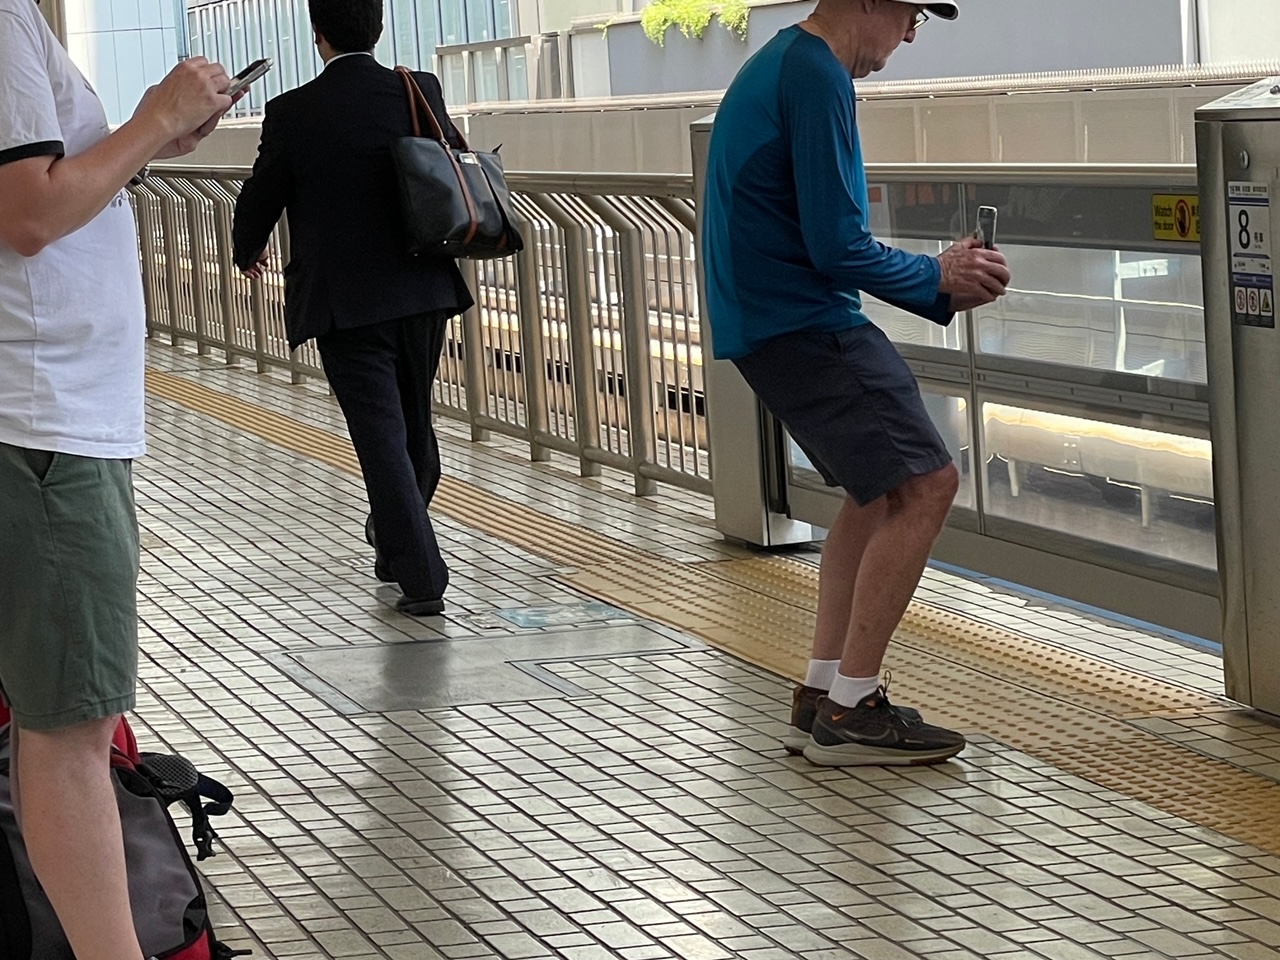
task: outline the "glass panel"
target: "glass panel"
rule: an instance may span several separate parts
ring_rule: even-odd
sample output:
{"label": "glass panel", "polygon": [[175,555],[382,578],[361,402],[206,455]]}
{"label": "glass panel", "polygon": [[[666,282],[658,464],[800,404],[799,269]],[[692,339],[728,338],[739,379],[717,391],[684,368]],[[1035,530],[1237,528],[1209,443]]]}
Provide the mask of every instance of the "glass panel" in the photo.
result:
{"label": "glass panel", "polygon": [[392,0],[390,7],[394,37],[394,58],[396,63],[418,68],[421,63],[419,59],[417,45],[417,29],[414,0]]}
{"label": "glass panel", "polygon": [[189,52],[191,56],[207,56],[206,38],[203,32],[203,11],[193,10],[188,12],[188,31],[190,39],[190,48]]}
{"label": "glass panel", "polygon": [[258,95],[258,102],[263,103],[282,92],[278,38],[279,32],[276,10],[276,0],[259,0],[261,21],[262,45],[262,56],[271,58],[274,62],[273,68],[263,79]]}
{"label": "glass panel", "polygon": [[224,63],[229,61],[232,56],[230,33],[228,25],[228,10],[223,6],[215,8],[214,14],[215,22],[216,44],[215,48],[218,61]]}
{"label": "glass panel", "polygon": [[466,28],[467,42],[479,42],[494,39],[492,0],[465,0],[466,14]]}
{"label": "glass panel", "polygon": [[[868,188],[868,224],[873,235],[882,242],[911,252],[935,256],[950,245],[952,238],[964,232],[961,226],[961,193],[958,185],[921,183],[917,184],[870,184]],[[963,350],[966,344],[964,323],[959,318],[946,328],[885,303],[870,295],[863,294],[864,311],[894,342]]]}
{"label": "glass panel", "polygon": [[300,31],[296,28],[292,3],[288,0],[280,0],[278,34],[281,53],[274,72],[279,72],[279,81],[283,90],[294,89],[298,84],[297,60],[299,48],[304,49],[309,45],[305,30]]}
{"label": "glass panel", "polygon": [[1121,371],[1202,383],[1206,378],[1200,257],[1180,254],[1002,245],[1013,272],[1013,284],[1005,298],[975,312],[979,352],[1113,371]]}
{"label": "glass panel", "polygon": [[495,38],[500,39],[510,38],[516,35],[515,8],[511,0],[493,0],[493,7]]}
{"label": "glass panel", "polygon": [[[921,385],[922,395],[926,407],[945,444],[960,472],[960,486],[953,504],[958,507],[976,509],[972,463],[971,434],[967,400],[961,396],[949,395],[930,385]],[[789,463],[788,467],[789,483],[803,488],[823,490],[828,489],[820,473],[794,439],[788,435]]]}
{"label": "glass panel", "polygon": [[238,70],[264,55],[262,51],[262,25],[261,20],[262,4],[253,0],[246,0],[242,7],[245,41],[246,61],[235,68]]}
{"label": "glass panel", "polygon": [[423,69],[430,69],[437,42],[436,20],[434,6],[427,0],[413,0],[417,10],[419,66]]}
{"label": "glass panel", "polygon": [[396,63],[395,53],[393,45],[393,36],[389,25],[384,19],[384,28],[374,48],[374,55],[382,64]]}
{"label": "glass panel", "polygon": [[1207,569],[1217,567],[1210,443],[1206,436],[1172,433],[1064,413],[1052,413],[984,399],[985,509],[988,514]]}
{"label": "glass panel", "polygon": [[507,69],[508,89],[507,95],[509,100],[525,100],[529,99],[526,50],[522,47],[511,47],[505,49],[505,56]]}
{"label": "glass panel", "polygon": [[471,57],[474,74],[474,80],[475,100],[482,102],[489,102],[501,100],[499,84],[498,55],[496,50],[490,49],[474,52]]}
{"label": "glass panel", "polygon": [[459,53],[444,56],[440,58],[441,70],[441,78],[444,98],[447,106],[452,107],[462,106],[468,103],[466,88],[466,71],[463,54]]}
{"label": "glass panel", "polygon": [[463,0],[439,0],[440,21],[439,44],[448,46],[467,42],[463,9]]}
{"label": "glass panel", "polygon": [[293,0],[295,29],[300,41],[297,46],[298,60],[298,80],[300,86],[317,76],[317,64],[318,56],[315,51],[313,31],[310,24],[310,17],[306,0]]}
{"label": "glass panel", "polygon": [[[244,13],[242,4],[237,2],[228,5],[230,44],[228,56],[232,64],[246,65],[249,61],[246,57],[247,48],[244,25]],[[241,66],[234,66],[231,72],[235,72],[242,68]]]}

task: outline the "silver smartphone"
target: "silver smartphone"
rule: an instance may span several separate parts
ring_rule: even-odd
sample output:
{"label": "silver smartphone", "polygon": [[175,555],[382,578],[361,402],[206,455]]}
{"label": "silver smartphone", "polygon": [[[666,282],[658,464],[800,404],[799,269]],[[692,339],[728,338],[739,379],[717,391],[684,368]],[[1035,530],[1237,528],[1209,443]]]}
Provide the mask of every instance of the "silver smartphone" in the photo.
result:
{"label": "silver smartphone", "polygon": [[990,206],[980,206],[978,210],[977,227],[974,235],[982,244],[985,249],[993,249],[995,245],[998,214],[997,208]]}
{"label": "silver smartphone", "polygon": [[263,58],[254,61],[231,78],[230,82],[225,95],[234,96],[265,75],[273,67],[273,61],[269,58]]}

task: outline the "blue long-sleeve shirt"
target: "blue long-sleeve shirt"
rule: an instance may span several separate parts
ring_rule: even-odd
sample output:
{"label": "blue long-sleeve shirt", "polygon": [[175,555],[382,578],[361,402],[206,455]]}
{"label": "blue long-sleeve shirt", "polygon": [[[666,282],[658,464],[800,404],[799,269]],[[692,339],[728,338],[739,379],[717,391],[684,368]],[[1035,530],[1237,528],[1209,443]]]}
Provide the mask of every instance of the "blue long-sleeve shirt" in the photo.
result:
{"label": "blue long-sleeve shirt", "polygon": [[724,95],[712,131],[702,225],[703,252],[714,353],[718,359],[744,356],[772,337],[799,330],[840,331],[868,322],[860,295],[863,291],[941,324],[952,319],[948,296],[939,294],[940,266],[937,259],[881,245],[869,232],[867,186],[855,115],[854,90],[847,71],[822,39],[796,26],[783,30],[748,61]]}

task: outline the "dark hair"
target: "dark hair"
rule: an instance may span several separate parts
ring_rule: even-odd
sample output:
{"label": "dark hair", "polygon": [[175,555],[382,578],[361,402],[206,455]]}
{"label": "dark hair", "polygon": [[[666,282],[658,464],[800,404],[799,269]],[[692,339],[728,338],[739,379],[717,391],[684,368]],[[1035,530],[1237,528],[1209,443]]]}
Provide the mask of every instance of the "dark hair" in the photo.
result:
{"label": "dark hair", "polygon": [[317,33],[321,36],[339,53],[363,52],[373,50],[383,31],[383,0],[308,0],[311,22]]}

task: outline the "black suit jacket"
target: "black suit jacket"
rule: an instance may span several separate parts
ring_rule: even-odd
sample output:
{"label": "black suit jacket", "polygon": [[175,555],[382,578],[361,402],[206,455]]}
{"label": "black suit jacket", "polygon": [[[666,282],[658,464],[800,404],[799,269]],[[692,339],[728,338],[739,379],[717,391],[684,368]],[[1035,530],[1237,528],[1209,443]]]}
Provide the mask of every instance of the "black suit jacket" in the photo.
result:
{"label": "black suit jacket", "polygon": [[[236,204],[233,231],[235,263],[241,269],[248,267],[262,250],[282,212],[287,210],[291,259],[285,269],[286,323],[291,347],[332,330],[348,329],[433,311],[462,312],[474,301],[452,259],[411,256],[404,251],[404,231],[390,153],[391,142],[412,133],[409,104],[401,77],[369,56],[357,55],[333,60],[315,80],[271,100],[265,107],[258,158]],[[439,80],[431,73],[416,73],[416,77],[437,117],[456,146],[460,139],[445,109]]]}

